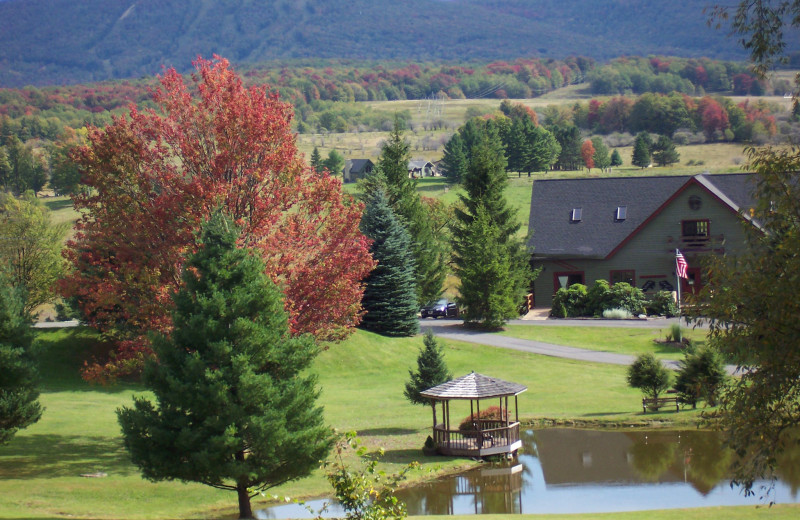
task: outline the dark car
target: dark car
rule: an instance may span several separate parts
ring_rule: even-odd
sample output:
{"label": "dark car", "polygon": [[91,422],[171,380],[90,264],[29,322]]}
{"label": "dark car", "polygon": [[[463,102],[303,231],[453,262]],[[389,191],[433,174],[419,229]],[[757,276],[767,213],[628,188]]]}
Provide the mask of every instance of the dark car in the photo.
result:
{"label": "dark car", "polygon": [[446,299],[440,299],[427,304],[421,308],[421,317],[424,318],[454,317],[458,317],[458,309],[457,304]]}

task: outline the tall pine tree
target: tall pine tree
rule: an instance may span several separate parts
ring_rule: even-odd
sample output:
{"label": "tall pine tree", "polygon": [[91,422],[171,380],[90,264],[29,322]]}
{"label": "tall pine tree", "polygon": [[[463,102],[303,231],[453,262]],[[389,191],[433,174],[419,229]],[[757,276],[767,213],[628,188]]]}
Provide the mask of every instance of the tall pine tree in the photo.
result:
{"label": "tall pine tree", "polygon": [[362,218],[361,225],[361,232],[373,241],[370,250],[377,265],[364,282],[365,286],[362,306],[366,312],[362,320],[361,327],[388,336],[410,336],[416,334],[419,329],[417,314],[419,307],[417,302],[414,269],[414,262],[408,233],[395,216],[388,202],[383,189],[379,187],[368,199]]}
{"label": "tall pine tree", "polygon": [[641,168],[645,168],[649,166],[651,161],[651,149],[653,145],[650,135],[646,132],[640,132],[637,136],[634,143],[634,148],[632,154],[632,164]]}
{"label": "tall pine tree", "polygon": [[474,149],[468,172],[463,184],[467,194],[460,197],[464,208],[455,210],[456,221],[452,227],[455,271],[460,279],[458,303],[464,309],[463,316],[466,323],[490,329],[497,329],[508,319],[514,317],[522,301],[531,277],[527,253],[523,242],[516,235],[520,227],[513,210],[508,206],[504,194],[507,178],[502,146],[497,137],[486,133]]}
{"label": "tall pine tree", "polygon": [[[388,139],[382,147],[381,154],[375,169],[384,179],[387,198],[392,209],[409,233],[415,266],[415,272],[417,303],[421,305],[440,296],[446,275],[446,245],[437,240],[432,228],[430,218],[417,190],[417,180],[409,178],[408,169],[410,158],[410,146],[403,136],[403,121],[396,117],[393,129]],[[369,193],[362,190],[363,194],[368,197]],[[363,186],[370,186],[369,181]]]}
{"label": "tall pine tree", "polygon": [[170,337],[158,336],[152,344],[157,358],[148,360],[142,379],[155,396],[155,403],[144,397],[134,398],[134,407],[117,410],[126,447],[145,478],[155,481],[175,479],[202,483],[216,488],[237,491],[241,518],[253,518],[250,499],[262,490],[308,475],[327,454],[332,444],[331,430],[324,425],[321,410],[316,403],[318,392],[315,377],[304,373],[319,350],[311,336],[291,337],[280,291],[264,273],[264,265],[257,252],[237,247],[239,232],[227,218],[217,211],[203,227],[199,250],[187,259],[183,273],[184,287],[174,296],[174,329]]}
{"label": "tall pine tree", "polygon": [[32,337],[30,331],[30,320],[26,311],[22,291],[11,284],[11,277],[0,267],[0,445],[10,441],[19,429],[25,428],[38,421],[42,413],[42,409],[38,401],[39,393],[36,387],[37,377],[30,351]]}
{"label": "tall pine tree", "polygon": [[310,159],[310,165],[315,171],[321,172],[323,167],[323,161],[320,153],[317,147],[315,146],[312,152]]}

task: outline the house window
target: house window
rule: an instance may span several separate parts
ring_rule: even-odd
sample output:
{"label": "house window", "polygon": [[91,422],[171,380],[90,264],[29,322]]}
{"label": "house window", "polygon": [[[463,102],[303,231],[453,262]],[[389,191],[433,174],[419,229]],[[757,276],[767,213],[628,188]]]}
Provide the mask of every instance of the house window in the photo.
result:
{"label": "house window", "polygon": [[582,219],[582,208],[573,208],[571,214],[571,221],[574,222],[580,222]]}
{"label": "house window", "polygon": [[558,272],[554,273],[554,292],[561,288],[567,288],[575,284],[585,284],[584,271],[574,271],[572,272]]}
{"label": "house window", "polygon": [[627,216],[627,206],[618,206],[616,212],[615,220],[620,221],[622,221],[626,220]]}
{"label": "house window", "polygon": [[709,220],[686,220],[682,221],[682,237],[693,239],[700,238],[709,238]]}
{"label": "house window", "polygon": [[635,270],[613,270],[610,272],[610,276],[609,280],[611,285],[618,283],[624,282],[630,284],[631,286],[635,286]]}

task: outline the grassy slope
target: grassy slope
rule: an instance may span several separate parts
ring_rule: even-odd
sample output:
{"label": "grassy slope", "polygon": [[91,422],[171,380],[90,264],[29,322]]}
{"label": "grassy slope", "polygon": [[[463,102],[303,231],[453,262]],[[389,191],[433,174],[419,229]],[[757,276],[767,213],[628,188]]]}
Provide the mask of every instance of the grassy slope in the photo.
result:
{"label": "grassy slope", "polygon": [[[0,449],[0,518],[49,518],[70,515],[86,518],[152,518],[232,516],[235,502],[233,495],[195,484],[145,482],[128,460],[123,448],[114,412],[120,406],[129,404],[133,395],[146,393],[136,385],[122,384],[109,388],[89,386],[76,375],[84,357],[102,349],[93,333],[84,329],[39,332],[37,346],[44,383],[42,401],[47,409],[41,422],[18,434],[12,443]],[[414,365],[421,338],[388,339],[358,330],[349,340],[333,346],[319,357],[313,370],[319,374],[327,422],[341,430],[356,429],[369,446],[386,448],[386,469],[391,471],[414,459],[424,462],[414,479],[426,478],[434,471],[452,471],[470,463],[464,460],[423,457],[418,449],[429,432],[430,409],[411,406],[401,396],[408,369]],[[518,398],[522,418],[544,417],[593,421],[642,421],[637,406],[639,395],[624,384],[624,367],[593,365],[456,342],[446,342],[446,359],[455,376],[474,370],[526,384],[530,389]],[[311,496],[326,493],[328,489],[320,474],[270,492],[281,496]],[[648,420],[695,421],[698,412],[688,412],[648,415]],[[681,517],[696,518],[714,517],[707,509],[683,512]],[[751,508],[735,509],[742,519],[757,513]],[[107,473],[105,478],[83,478],[80,474]],[[454,419],[468,412],[453,405]],[[622,330],[617,342],[626,345],[627,332]],[[665,512],[657,518],[678,518],[674,512]],[[779,508],[782,518],[797,510]],[[582,345],[580,337],[572,336],[571,342]],[[606,516],[623,519],[632,515],[623,514]]]}
{"label": "grassy slope", "polygon": [[[218,516],[233,512],[235,496],[200,485],[169,482],[155,484],[143,480],[124,452],[114,412],[144,390],[136,385],[123,384],[108,388],[89,386],[77,376],[83,358],[100,347],[90,331],[78,329],[38,332],[38,351],[44,383],[42,402],[47,408],[41,421],[18,434],[11,444],[0,448],[0,518],[46,518],[70,515],[86,518],[162,518]],[[349,340],[332,346],[317,359],[314,369],[319,375],[327,422],[340,430],[358,430],[369,447],[384,446],[388,471],[416,459],[424,463],[414,478],[426,478],[433,471],[449,471],[466,466],[470,461],[442,458],[423,458],[419,449],[429,432],[430,409],[410,405],[402,398],[402,388],[422,343],[420,338],[389,339],[358,330]],[[624,367],[587,364],[450,341],[446,345],[446,359],[453,373],[458,376],[473,370],[525,384],[530,389],[518,398],[522,418],[544,417],[587,420],[642,421],[638,409],[639,393],[625,386]],[[327,493],[328,486],[319,474],[272,491],[279,496],[311,496]],[[665,419],[692,422],[697,412],[648,414],[647,420]],[[453,405],[453,419],[468,414],[467,408]],[[80,474],[107,473],[105,478],[83,478]]]}
{"label": "grassy slope", "polygon": [[[533,340],[560,345],[566,345],[599,351],[633,355],[638,355],[649,352],[654,353],[656,357],[660,359],[679,360],[683,358],[683,351],[669,344],[657,343],[656,340],[664,340],[669,330],[652,329],[597,327],[584,328],[576,327],[509,325],[499,334],[516,338]],[[684,335],[697,344],[704,342],[705,338],[705,331],[684,329]]]}

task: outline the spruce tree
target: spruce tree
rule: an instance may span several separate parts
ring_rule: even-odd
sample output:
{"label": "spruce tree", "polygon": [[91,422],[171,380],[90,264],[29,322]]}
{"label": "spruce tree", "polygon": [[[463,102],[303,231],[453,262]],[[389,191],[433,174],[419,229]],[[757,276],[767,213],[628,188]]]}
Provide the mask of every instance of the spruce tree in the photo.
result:
{"label": "spruce tree", "polygon": [[623,163],[621,156],[617,149],[614,149],[612,153],[611,152],[610,162],[610,166],[613,167],[621,166]]}
{"label": "spruce tree", "polygon": [[594,150],[593,159],[594,167],[601,169],[601,171],[605,171],[611,164],[611,160],[608,149],[601,137],[596,137],[592,139]]}
{"label": "spruce tree", "polygon": [[661,135],[652,148],[653,151],[652,156],[655,163],[660,166],[667,166],[679,162],[680,156],[673,142],[668,136]]}
{"label": "spruce tree", "polygon": [[443,176],[451,183],[460,183],[465,175],[468,162],[463,140],[459,134],[455,133],[448,141],[445,145],[442,158],[441,169]]}
{"label": "spruce tree", "polygon": [[323,163],[322,160],[321,155],[317,147],[315,146],[312,152],[310,159],[310,166],[317,171],[321,171],[323,167]]}
{"label": "spruce tree", "polygon": [[[417,303],[421,305],[440,296],[446,275],[446,246],[437,239],[432,229],[430,219],[417,190],[417,180],[408,177],[408,164],[410,160],[410,146],[403,136],[403,121],[395,117],[395,123],[389,138],[382,147],[381,154],[375,169],[384,179],[387,199],[392,209],[410,235],[415,268]],[[370,192],[362,192],[368,199]]]}
{"label": "spruce tree", "polygon": [[18,430],[25,428],[38,421],[42,413],[42,408],[38,401],[39,393],[36,387],[37,375],[30,351],[32,336],[30,332],[30,320],[25,308],[24,297],[21,290],[11,284],[11,278],[0,268],[0,446],[10,441]]}
{"label": "spruce tree", "polygon": [[650,136],[647,132],[640,132],[637,136],[634,143],[634,148],[632,154],[632,164],[641,168],[645,168],[649,166],[651,161],[651,156],[652,140]]}
{"label": "spruce tree", "polygon": [[414,261],[411,248],[409,234],[396,217],[389,205],[384,191],[379,188],[368,200],[362,217],[361,226],[362,233],[373,241],[370,250],[377,265],[364,282],[365,288],[362,303],[365,313],[361,326],[368,330],[389,336],[410,336],[416,334],[419,329],[417,314],[419,307],[417,302],[414,269]]}
{"label": "spruce tree", "polygon": [[198,251],[187,259],[183,273],[184,286],[174,297],[173,330],[170,336],[155,336],[152,346],[156,356],[147,361],[142,379],[155,396],[155,404],[145,397],[134,398],[134,408],[123,407],[117,411],[127,450],[145,478],[154,481],[175,479],[202,483],[216,488],[237,491],[241,518],[252,518],[250,499],[263,490],[308,475],[327,454],[332,444],[331,430],[324,425],[322,412],[316,401],[319,393],[315,377],[306,371],[319,350],[311,336],[291,337],[281,292],[264,273],[265,266],[257,253],[237,246],[239,231],[223,214],[215,213],[202,229]]}
{"label": "spruce tree", "polygon": [[423,337],[424,348],[420,349],[417,359],[417,372],[409,370],[410,379],[405,385],[404,395],[412,404],[432,405],[430,400],[421,396],[421,392],[451,380],[452,376],[446,365],[443,354],[443,347],[436,339],[431,330],[427,329]]}
{"label": "spruce tree", "polygon": [[456,274],[460,280],[458,303],[465,310],[462,315],[465,322],[489,329],[498,329],[508,319],[516,316],[531,277],[528,254],[522,240],[515,236],[520,227],[513,210],[508,206],[504,194],[507,177],[505,170],[505,161],[498,138],[486,133],[474,149],[467,176],[463,184],[467,194],[460,197],[464,208],[455,210],[456,219],[452,227],[453,239],[453,259]]}

